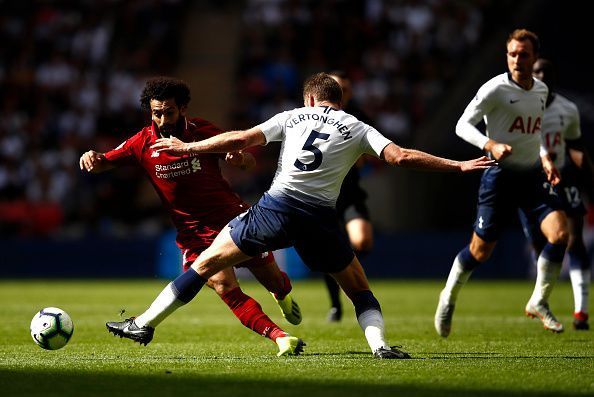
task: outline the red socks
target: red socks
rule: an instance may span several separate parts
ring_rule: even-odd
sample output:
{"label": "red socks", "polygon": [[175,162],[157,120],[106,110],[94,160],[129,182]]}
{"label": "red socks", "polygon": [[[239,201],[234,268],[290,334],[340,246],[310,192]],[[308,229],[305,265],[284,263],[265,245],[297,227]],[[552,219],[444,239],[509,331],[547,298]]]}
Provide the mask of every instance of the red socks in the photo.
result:
{"label": "red socks", "polygon": [[288,276],[285,272],[281,271],[280,272],[283,279],[283,286],[281,290],[273,293],[276,299],[281,300],[285,298],[291,291],[292,290],[292,286],[290,280]]}
{"label": "red socks", "polygon": [[[257,333],[274,341],[279,337],[288,335],[274,323],[263,311],[259,303],[252,298],[243,293],[241,289],[238,287],[220,296],[225,303],[226,303],[243,325]],[[290,281],[289,283],[289,292],[290,290]],[[289,281],[287,276],[286,281]],[[282,274],[286,277],[284,273]]]}

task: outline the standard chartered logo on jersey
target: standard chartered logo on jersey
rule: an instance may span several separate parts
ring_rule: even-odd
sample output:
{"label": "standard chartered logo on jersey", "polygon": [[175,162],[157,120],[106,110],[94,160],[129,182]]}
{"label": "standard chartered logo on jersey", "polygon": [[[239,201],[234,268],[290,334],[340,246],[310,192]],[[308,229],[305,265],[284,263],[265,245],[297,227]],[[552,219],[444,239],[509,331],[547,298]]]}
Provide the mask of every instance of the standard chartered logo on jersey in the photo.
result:
{"label": "standard chartered logo on jersey", "polygon": [[157,178],[162,179],[168,179],[190,174],[201,170],[201,166],[200,161],[198,157],[192,157],[191,159],[187,158],[167,164],[155,164],[155,174]]}
{"label": "standard chartered logo on jersey", "polygon": [[196,157],[195,157],[191,159],[192,168],[193,172],[195,172],[199,170],[201,170],[200,160]]}

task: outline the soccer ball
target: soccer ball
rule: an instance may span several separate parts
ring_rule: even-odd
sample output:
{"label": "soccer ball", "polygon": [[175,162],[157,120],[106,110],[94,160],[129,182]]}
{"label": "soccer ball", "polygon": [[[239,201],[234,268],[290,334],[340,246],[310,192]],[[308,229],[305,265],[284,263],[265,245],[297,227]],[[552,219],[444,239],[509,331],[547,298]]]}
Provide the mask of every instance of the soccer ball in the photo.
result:
{"label": "soccer ball", "polygon": [[69,315],[61,309],[53,307],[48,307],[39,311],[33,318],[31,322],[30,329],[31,335],[36,344],[45,349],[50,350],[56,350],[65,346],[72,336],[74,329],[73,323]]}

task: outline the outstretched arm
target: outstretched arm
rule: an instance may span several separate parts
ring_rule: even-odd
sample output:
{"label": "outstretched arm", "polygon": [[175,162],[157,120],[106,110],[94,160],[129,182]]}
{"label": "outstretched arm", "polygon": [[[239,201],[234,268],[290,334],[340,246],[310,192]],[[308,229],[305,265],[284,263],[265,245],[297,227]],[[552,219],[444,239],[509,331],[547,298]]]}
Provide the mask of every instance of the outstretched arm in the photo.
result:
{"label": "outstretched arm", "polygon": [[91,150],[86,152],[80,157],[79,162],[80,169],[92,173],[98,173],[106,171],[114,168],[114,165],[107,161],[104,154]]}
{"label": "outstretched arm", "polygon": [[484,156],[476,159],[465,161],[459,161],[438,157],[418,150],[402,148],[393,143],[389,143],[382,151],[381,158],[392,165],[425,170],[452,172],[469,172],[488,168],[496,163]]}
{"label": "outstretched arm", "polygon": [[256,126],[248,130],[226,132],[201,141],[186,143],[174,137],[159,139],[150,147],[159,152],[164,151],[176,154],[181,154],[192,153],[196,154],[203,153],[227,153],[240,151],[247,148],[258,145],[265,145],[266,139],[261,129]]}

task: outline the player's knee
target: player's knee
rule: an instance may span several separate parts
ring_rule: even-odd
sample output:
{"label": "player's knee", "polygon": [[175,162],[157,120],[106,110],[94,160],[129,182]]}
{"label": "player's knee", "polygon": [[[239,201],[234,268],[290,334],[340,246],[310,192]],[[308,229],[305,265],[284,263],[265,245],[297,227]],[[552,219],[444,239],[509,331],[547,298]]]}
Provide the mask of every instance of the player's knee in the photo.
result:
{"label": "player's knee", "polygon": [[216,290],[216,286],[214,282],[209,279],[206,284],[207,286],[208,287],[214,290]]}
{"label": "player's knee", "polygon": [[568,245],[570,238],[570,234],[567,230],[560,228],[556,230],[549,234],[548,239],[550,243],[557,245]]}
{"label": "player's knee", "polygon": [[471,244],[470,248],[470,252],[473,258],[477,261],[481,263],[487,261],[491,256],[494,248],[487,244]]}
{"label": "player's knee", "polygon": [[472,237],[471,241],[469,245],[469,251],[473,258],[477,261],[481,263],[487,261],[491,256],[496,244],[496,241],[486,241],[481,237],[474,233]]}
{"label": "player's knee", "polygon": [[473,255],[478,262],[482,263],[486,261],[490,258],[491,254],[491,251],[486,250],[484,251],[479,251]]}
{"label": "player's knee", "polygon": [[210,279],[209,282],[209,286],[214,289],[217,294],[217,295],[222,296],[227,293],[238,287],[238,285],[239,284],[230,282],[223,280],[217,280],[211,283]]}
{"label": "player's knee", "polygon": [[354,219],[347,224],[347,230],[350,242],[352,247],[355,251],[366,252],[371,251],[373,244],[373,235],[371,225],[367,220],[361,219]]}
{"label": "player's knee", "polygon": [[370,252],[373,246],[373,242],[372,238],[370,238],[363,236],[359,236],[355,238],[351,238],[351,245],[353,249],[357,252]]}

